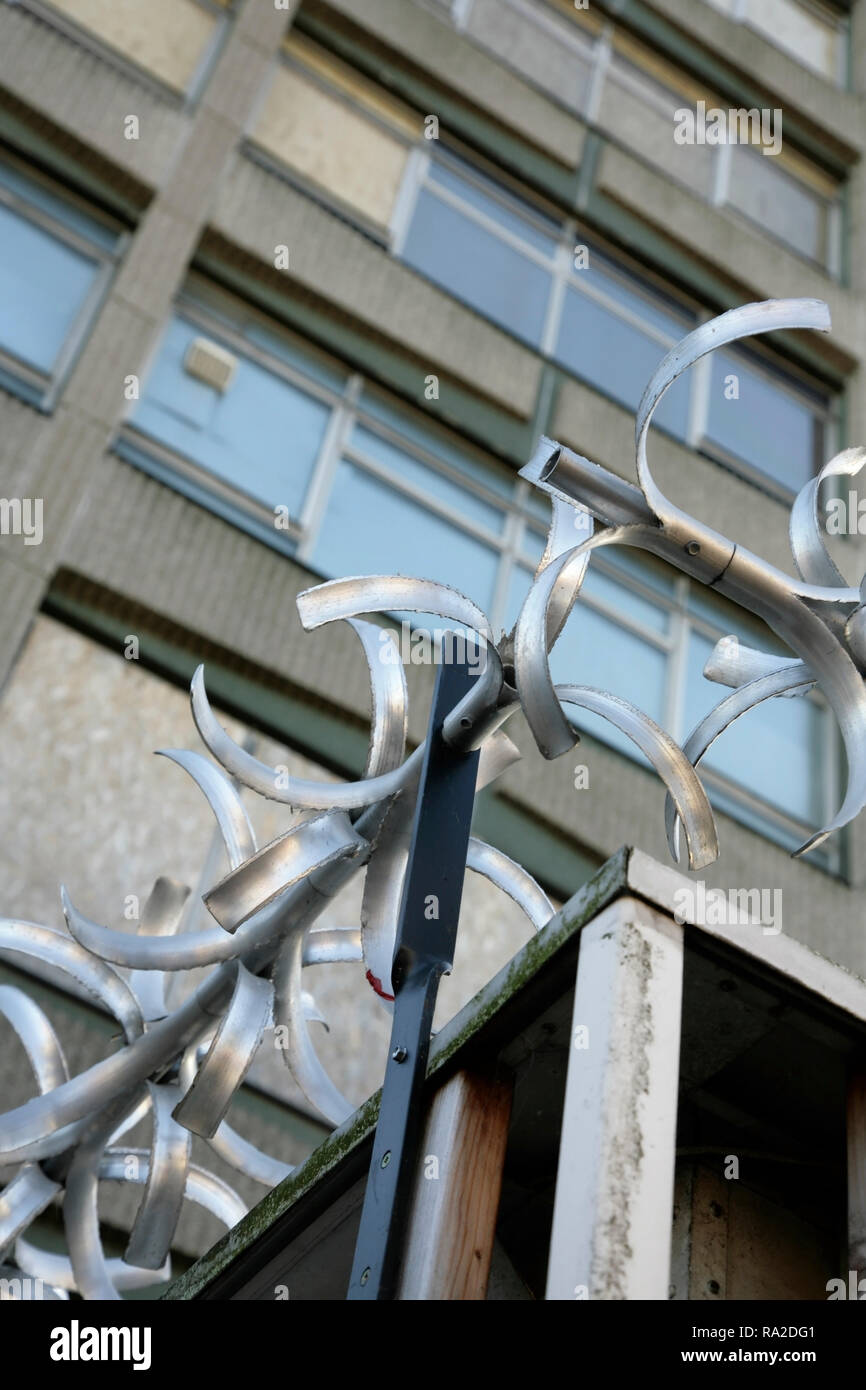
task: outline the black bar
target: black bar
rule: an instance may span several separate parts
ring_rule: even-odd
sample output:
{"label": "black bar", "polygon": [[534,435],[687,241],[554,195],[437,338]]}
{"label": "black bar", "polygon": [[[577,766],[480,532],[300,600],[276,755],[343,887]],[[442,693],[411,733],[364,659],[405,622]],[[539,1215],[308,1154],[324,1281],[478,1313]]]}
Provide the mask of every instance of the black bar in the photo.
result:
{"label": "black bar", "polygon": [[420,779],[396,939],[392,979],[395,997],[392,1033],[371,1163],[348,1295],[348,1300],[389,1300],[395,1295],[424,1119],[421,1099],[440,975],[451,968],[456,940],[479,754],[454,751],[441,737],[445,717],[470,689],[473,680],[465,660],[439,666],[424,762]]}

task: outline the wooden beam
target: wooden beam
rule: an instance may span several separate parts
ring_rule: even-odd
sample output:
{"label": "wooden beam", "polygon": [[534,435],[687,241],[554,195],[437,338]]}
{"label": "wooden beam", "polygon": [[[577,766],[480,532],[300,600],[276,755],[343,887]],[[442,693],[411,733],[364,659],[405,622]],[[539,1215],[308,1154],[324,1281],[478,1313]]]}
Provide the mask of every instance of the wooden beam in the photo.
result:
{"label": "wooden beam", "polygon": [[427,1122],[420,1168],[417,1178],[398,1297],[402,1300],[484,1300],[492,1257],[512,1097],[511,1081],[464,1069],[452,1077],[434,1096]]}

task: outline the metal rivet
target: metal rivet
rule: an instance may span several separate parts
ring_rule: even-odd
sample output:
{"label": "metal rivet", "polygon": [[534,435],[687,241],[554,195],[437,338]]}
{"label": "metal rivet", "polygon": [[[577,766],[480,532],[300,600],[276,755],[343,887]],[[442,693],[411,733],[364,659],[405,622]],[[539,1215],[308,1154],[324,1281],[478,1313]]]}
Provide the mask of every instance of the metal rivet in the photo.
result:
{"label": "metal rivet", "polygon": [[362,1273],[360,1277],[360,1283],[362,1286],[367,1284],[371,1271],[370,1267],[367,1267]]}
{"label": "metal rivet", "polygon": [[381,1166],[383,1169],[387,1167],[390,1162],[391,1156],[391,1151],[386,1151],[383,1155],[381,1161]]}
{"label": "metal rivet", "polygon": [[700,543],[696,541],[690,541],[685,548],[686,552],[690,555],[697,555],[700,551]]}
{"label": "metal rivet", "polygon": [[396,1047],[392,1054],[392,1060],[398,1063],[402,1063],[408,1058],[408,1051],[403,1045]]}

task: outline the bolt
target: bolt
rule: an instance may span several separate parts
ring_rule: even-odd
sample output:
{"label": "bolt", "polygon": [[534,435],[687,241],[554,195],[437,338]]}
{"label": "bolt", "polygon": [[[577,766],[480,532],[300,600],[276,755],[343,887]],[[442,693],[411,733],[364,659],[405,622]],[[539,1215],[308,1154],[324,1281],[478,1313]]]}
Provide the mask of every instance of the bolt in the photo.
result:
{"label": "bolt", "polygon": [[381,1168],[385,1168],[389,1165],[391,1158],[391,1151],[386,1151],[383,1155],[381,1161]]}
{"label": "bolt", "polygon": [[362,1273],[360,1277],[360,1283],[363,1287],[368,1281],[371,1271],[370,1267],[367,1267]]}
{"label": "bolt", "polygon": [[700,553],[700,544],[696,541],[690,541],[685,548],[687,553],[693,556]]}
{"label": "bolt", "polygon": [[401,1045],[394,1049],[391,1059],[398,1063],[402,1063],[407,1059],[408,1053],[407,1049]]}

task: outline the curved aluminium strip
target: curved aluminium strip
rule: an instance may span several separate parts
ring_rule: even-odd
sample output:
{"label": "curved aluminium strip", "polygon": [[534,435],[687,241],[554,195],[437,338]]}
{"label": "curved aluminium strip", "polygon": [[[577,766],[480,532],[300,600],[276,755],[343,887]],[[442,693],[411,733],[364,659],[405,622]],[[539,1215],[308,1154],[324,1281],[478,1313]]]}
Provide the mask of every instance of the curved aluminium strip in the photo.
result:
{"label": "curved aluminium strip", "polygon": [[0,985],[0,1012],[7,1020],[17,1035],[28,1055],[40,1093],[45,1093],[68,1080],[69,1073],[61,1045],[49,1020],[40,1007],[21,990],[11,985]]}
{"label": "curved aluminium strip", "polygon": [[153,1135],[145,1191],[138,1209],[123,1258],[125,1263],[149,1270],[160,1270],[169,1258],[172,1242],[181,1211],[191,1153],[191,1133],[173,1118],[172,1110],[177,1098],[177,1088],[173,1085],[148,1083],[152,1109]]}
{"label": "curved aluminium strip", "polygon": [[215,1134],[251,1064],[271,1015],[272,987],[269,981],[254,975],[239,962],[235,990],[205,1057],[198,1069],[189,1088],[171,1112],[178,1124],[202,1137],[210,1138]]}
{"label": "curved aluminium strip", "polygon": [[[126,1048],[107,1057],[44,1096],[37,1097],[0,1116],[0,1157],[7,1162],[26,1160],[44,1153],[55,1153],[77,1121],[79,1130],[89,1122],[84,1118],[107,1106],[118,1093],[144,1082],[184,1050],[220,1012],[235,983],[235,967],[227,962],[201,982],[192,995],[166,1018],[155,1022]],[[296,913],[299,925],[310,925],[331,897],[355,870],[351,861],[333,862],[317,869],[256,916],[243,929],[245,958],[259,970],[272,960],[278,944]],[[81,950],[67,937],[60,938],[77,953]],[[372,829],[377,815],[365,812]]]}
{"label": "curved aluminium strip", "polygon": [[332,928],[328,929],[309,930],[305,935],[303,958],[304,966],[345,962],[356,962],[362,959],[361,933],[359,929]]}
{"label": "curved aluminium strip", "polygon": [[[670,502],[653,480],[647,457],[646,445],[653,414],[669,388],[689,367],[714,349],[750,336],[781,329],[809,329],[828,332],[831,326],[829,309],[824,302],[816,299],[787,299],[751,303],[731,310],[701,325],[675,345],[658,366],[643,393],[636,416],[635,435],[638,479],[646,501],[670,538],[688,544],[694,529],[694,519]],[[733,553],[733,543],[718,533],[702,527],[703,547],[706,552],[707,577],[718,577]]]}
{"label": "curved aluminium strip", "polygon": [[550,611],[557,611],[561,593],[573,602],[576,596],[577,578],[585,573],[587,554],[596,548],[604,545],[637,543],[645,528],[641,526],[625,526],[600,531],[579,545],[559,555],[542,570],[526,597],[514,631],[514,660],[516,685],[525,717],[538,747],[545,758],[552,759],[571,749],[578,740],[578,735],[565,716],[556,697],[550,672],[547,639]]}
{"label": "curved aluminium strip", "polygon": [[[102,1180],[147,1183],[150,1169],[150,1155],[145,1149],[100,1149],[101,1138],[95,1133],[90,1142],[77,1152],[68,1177],[64,1213],[74,1286],[86,1300],[115,1301],[120,1298],[112,1276],[112,1262],[107,1261],[102,1251],[97,1206],[98,1183]],[[183,1196],[206,1208],[230,1230],[246,1213],[246,1206],[231,1188],[214,1175],[190,1164]],[[159,1271],[150,1271],[151,1282],[157,1282]],[[140,1271],[135,1272],[137,1287]]]}
{"label": "curved aluminium strip", "polygon": [[713,862],[718,856],[718,841],[712,809],[704,789],[691,762],[672,738],[646,715],[622,699],[605,692],[572,685],[557,685],[556,693],[563,702],[576,704],[606,719],[627,736],[647,757],[670,792],[685,829],[690,869],[697,870]]}
{"label": "curved aluminium strip", "polygon": [[[246,1215],[248,1208],[241,1198],[228,1184],[209,1171],[195,1164],[190,1164],[184,1194],[185,1198],[207,1210],[229,1230]],[[146,1182],[149,1169],[149,1152],[144,1149],[118,1150],[108,1149],[103,1156],[99,1168],[99,1179],[122,1182],[129,1180],[125,1172],[126,1160],[131,1155],[139,1158],[138,1174],[132,1181]]]}
{"label": "curved aluminium strip", "polygon": [[354,782],[329,784],[292,777],[283,770],[267,765],[238,745],[222,727],[211,709],[205,690],[203,667],[199,666],[194,674],[191,686],[191,704],[194,721],[204,743],[220,764],[241,783],[266,798],[290,806],[323,811],[336,808],[347,810],[360,808],[400,790],[409,775],[406,770],[408,762],[386,773]]}
{"label": "curved aluminium strip", "polygon": [[[522,755],[516,745],[503,730],[497,729],[487,737],[481,747],[476,782],[476,794],[501,776],[507,769],[520,760]],[[507,712],[511,713],[516,708],[516,704]]]}
{"label": "curved aluminium strip", "polygon": [[389,1005],[393,1002],[392,983],[392,964],[405,874],[411,841],[417,789],[413,787],[413,794],[396,798],[390,803],[376,836],[375,849],[366,867],[361,909],[361,938],[367,980],[379,998]]}
{"label": "curved aluminium strip", "polygon": [[[138,932],[139,937],[156,937],[170,935],[177,931],[190,890],[187,886],[167,877],[159,877],[156,882],[142,909]],[[168,1012],[165,997],[165,980],[162,972],[144,971],[131,971],[129,983],[140,1003],[144,1017],[149,1021],[164,1017]]]}
{"label": "curved aluminium strip", "polygon": [[792,554],[798,574],[807,583],[829,587],[846,587],[847,582],[830,556],[825,545],[819,517],[819,496],[821,484],[829,477],[852,477],[858,474],[866,462],[866,448],[857,447],[844,450],[833,457],[799,492],[791,508],[789,523],[789,535]]}
{"label": "curved aluminium strip", "polygon": [[819,844],[832,832],[851,821],[866,804],[866,689],[863,678],[843,642],[827,621],[813,611],[810,603],[801,591],[793,589],[790,578],[747,551],[738,548],[725,573],[716,585],[719,592],[761,617],[786,645],[806,662],[837,719],[845,746],[848,768],[848,781],[842,804],[834,816],[795,853],[797,857]]}
{"label": "curved aluminium strip", "polygon": [[845,627],[845,636],[848,648],[862,672],[866,672],[866,605],[860,605],[849,617]]}
{"label": "curved aluminium strip", "polygon": [[[90,1123],[84,1137],[75,1150],[66,1178],[66,1188],[62,1210],[66,1240],[76,1285],[83,1298],[100,1301],[113,1301],[120,1298],[109,1276],[101,1240],[98,1207],[98,1189],[99,1169],[103,1154],[118,1121],[123,1092],[107,1108]],[[124,1176],[128,1181],[131,1175],[129,1159],[127,1154]]]}
{"label": "curved aluminium strip", "polygon": [[157,754],[177,764],[193,779],[205,796],[215,817],[227,854],[231,868],[237,867],[257,850],[255,835],[237,788],[224,771],[199,752],[185,749],[160,749]]}
{"label": "curved aluminium strip", "polygon": [[211,1149],[225,1162],[246,1176],[270,1188],[275,1186],[295,1171],[294,1167],[261,1151],[223,1121],[213,1136],[207,1141]]}
{"label": "curved aluminium strip", "polygon": [[470,837],[467,858],[467,868],[486,878],[509,896],[525,914],[536,931],[540,931],[554,914],[554,908],[547,896],[527,870],[496,848],[474,837]]}
{"label": "curved aluminium strip", "polygon": [[299,823],[264,847],[204,894],[203,899],[210,912],[227,932],[234,932],[239,925],[272,903],[290,887],[324,865],[355,856],[368,848],[368,843],[353,827],[343,810],[331,810]]}
{"label": "curved aluminium strip", "polygon": [[297,597],[297,606],[302,625],[308,631],[330,622],[359,616],[366,613],[390,613],[404,611],[413,611],[440,616],[477,632],[492,644],[493,636],[486,615],[473,601],[452,587],[434,581],[396,575],[379,575],[335,579],[301,592]]}
{"label": "curved aluminium strip", "polygon": [[53,1200],[61,1190],[60,1184],[48,1178],[36,1163],[25,1163],[0,1193],[0,1255]]}
{"label": "curved aluminium strip", "polygon": [[388,628],[358,619],[349,619],[349,625],[359,637],[369,669],[371,696],[371,729],[368,753],[362,780],[367,780],[392,771],[403,762],[408,725],[408,694],[401,656],[393,634]]}
{"label": "curved aluminium strip", "polygon": [[324,814],[313,820],[302,822],[240,865],[205,895],[205,901],[221,926],[171,937],[147,937],[104,927],[90,921],[73,906],[65,889],[61,889],[62,903],[71,934],[87,950],[117,964],[148,971],[178,971],[231,960],[239,956],[248,944],[246,933],[233,934],[239,925],[271,904],[277,896],[324,865],[357,852],[366,845],[342,813]]}
{"label": "curved aluminium strip", "polygon": [[705,678],[716,683],[736,688],[784,668],[792,671],[795,667],[802,675],[804,681],[781,692],[787,695],[799,695],[807,692],[814,684],[814,677],[808,667],[798,658],[785,658],[743,645],[734,635],[719,639],[704,666],[703,673]]}
{"label": "curved aluminium strip", "polygon": [[233,959],[241,953],[245,944],[243,938],[233,936],[220,927],[168,937],[145,937],[104,927],[93,922],[77,910],[62,886],[61,895],[64,913],[71,935],[87,950],[118,965],[129,967],[136,971],[180,971]]}
{"label": "curved aluminium strip", "polygon": [[55,929],[24,921],[0,918],[0,950],[20,953],[55,966],[73,978],[120,1022],[128,1043],[143,1033],[143,1020],[137,1000],[127,984],[107,963],[96,958],[65,934]]}
{"label": "curved aluminium strip", "polygon": [[353,1113],[354,1108],[338,1090],[317,1056],[308,1032],[301,1004],[302,980],[305,932],[293,930],[283,941],[273,967],[274,1001],[273,1013],[275,1028],[284,1030],[287,1046],[282,1048],[284,1059],[309,1102],[334,1125],[340,1124]]}
{"label": "curved aluminium strip", "polygon": [[[695,768],[712,745],[735,720],[768,699],[802,689],[803,675],[809,670],[802,662],[786,664],[739,687],[723,698],[691,732],[683,745],[683,754]],[[678,831],[679,815],[669,792],[665,804],[665,826],[668,845],[675,862],[679,861]]]}
{"label": "curved aluminium strip", "polygon": [[[585,507],[549,493],[552,515],[545,549],[535,575],[536,579],[551,562],[590,538],[594,532],[594,518]],[[586,550],[582,564],[568,569],[569,586],[557,585],[548,606],[546,639],[548,651],[552,650],[579,595],[590,559],[590,553]]]}
{"label": "curved aluminium strip", "polygon": [[[15,1247],[15,1259],[19,1269],[32,1279],[41,1279],[45,1285],[71,1292],[78,1291],[71,1262],[67,1256],[48,1251],[19,1238]],[[132,1267],[120,1258],[111,1258],[105,1261],[108,1276],[115,1290],[131,1290],[168,1282],[171,1278],[171,1266],[169,1260],[158,1270],[140,1269]]]}

